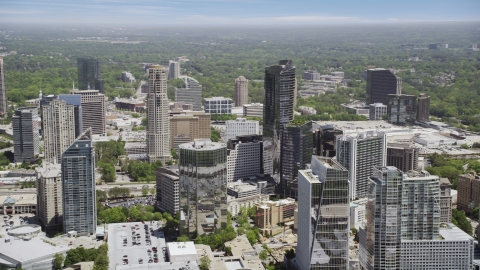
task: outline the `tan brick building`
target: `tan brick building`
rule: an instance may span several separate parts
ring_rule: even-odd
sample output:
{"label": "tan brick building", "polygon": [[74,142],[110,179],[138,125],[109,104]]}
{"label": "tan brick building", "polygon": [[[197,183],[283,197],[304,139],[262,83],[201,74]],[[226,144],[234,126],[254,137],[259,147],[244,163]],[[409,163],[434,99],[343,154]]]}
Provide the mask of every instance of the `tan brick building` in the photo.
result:
{"label": "tan brick building", "polygon": [[457,200],[457,209],[463,210],[468,214],[470,214],[474,208],[480,205],[480,177],[473,172],[467,175],[460,175],[458,178],[458,186],[457,191],[458,189]]}
{"label": "tan brick building", "polygon": [[255,225],[259,228],[261,234],[263,235],[267,234],[272,235],[283,231],[283,227],[278,225],[280,222],[286,223],[294,220],[294,212],[297,207],[295,200],[291,198],[288,198],[277,201],[269,201],[258,203],[256,205]]}
{"label": "tan brick building", "polygon": [[189,137],[189,142],[191,142],[195,139],[203,138],[205,139],[210,138],[210,128],[211,118],[210,114],[203,112],[199,112],[193,111],[191,112],[185,112],[185,114],[179,115],[173,115],[170,119],[170,146],[172,149],[178,147],[174,142],[178,140],[173,140],[179,135],[187,135],[182,137]]}

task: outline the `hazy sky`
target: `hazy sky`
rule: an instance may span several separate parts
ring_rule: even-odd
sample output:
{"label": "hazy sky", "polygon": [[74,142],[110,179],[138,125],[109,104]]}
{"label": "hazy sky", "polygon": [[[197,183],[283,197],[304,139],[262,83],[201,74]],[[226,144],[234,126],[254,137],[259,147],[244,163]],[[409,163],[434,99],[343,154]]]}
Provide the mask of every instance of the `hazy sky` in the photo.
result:
{"label": "hazy sky", "polygon": [[0,0],[0,23],[104,23],[121,25],[134,24],[167,25],[242,25],[315,24],[348,23],[382,23],[428,21],[480,21],[480,0],[369,0],[365,1],[357,0],[210,0],[56,0],[39,1]]}

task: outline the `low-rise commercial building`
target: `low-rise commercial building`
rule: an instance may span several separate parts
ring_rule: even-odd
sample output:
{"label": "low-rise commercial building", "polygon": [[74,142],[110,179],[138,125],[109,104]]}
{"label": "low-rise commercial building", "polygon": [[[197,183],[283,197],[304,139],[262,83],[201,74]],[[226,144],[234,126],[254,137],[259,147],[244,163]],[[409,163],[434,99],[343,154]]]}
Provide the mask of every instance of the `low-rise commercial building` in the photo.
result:
{"label": "low-rise commercial building", "polygon": [[259,122],[254,120],[248,120],[244,118],[238,118],[235,120],[230,120],[226,121],[226,134],[225,136],[227,140],[231,139],[235,139],[237,136],[248,135],[259,134]]}
{"label": "low-rise commercial building", "polygon": [[243,107],[243,116],[248,117],[258,117],[263,118],[263,104],[261,103],[252,103],[250,104],[244,104]]}
{"label": "low-rise commercial building", "polygon": [[15,195],[8,195],[0,196],[0,214],[6,215],[19,214],[32,213],[36,213],[37,209],[37,194],[17,194]]}
{"label": "low-rise commercial building", "polygon": [[196,261],[197,257],[197,252],[195,246],[193,242],[169,242],[171,243],[167,243],[167,249],[168,255],[170,262],[177,262]]}
{"label": "low-rise commercial building", "polygon": [[126,110],[136,112],[139,107],[143,107],[146,105],[145,102],[140,100],[134,99],[116,98],[115,101],[115,105],[117,109],[122,110]]}
{"label": "low-rise commercial building", "polygon": [[228,210],[233,217],[236,217],[239,213],[242,208],[249,208],[261,203],[269,200],[269,195],[261,194],[255,194],[257,195],[253,195],[240,198],[237,198],[233,196],[228,196],[227,199],[227,206]]}
{"label": "low-rise commercial building", "polygon": [[204,110],[206,113],[215,114],[231,114],[232,104],[232,100],[231,98],[219,97],[213,97],[211,98],[205,98],[204,105]]}
{"label": "low-rise commercial building", "polygon": [[278,224],[292,221],[294,220],[294,211],[297,207],[295,200],[291,198],[287,198],[277,201],[268,201],[256,204],[255,224],[259,229],[261,234],[263,235],[267,234],[272,235],[283,231],[283,226],[279,226]]}
{"label": "low-rise commercial building", "polygon": [[125,151],[125,155],[138,155],[147,154],[147,147],[146,142],[126,142],[124,147]]}
{"label": "low-rise commercial building", "polygon": [[369,120],[382,120],[385,115],[387,115],[387,106],[381,103],[375,103],[369,105]]}

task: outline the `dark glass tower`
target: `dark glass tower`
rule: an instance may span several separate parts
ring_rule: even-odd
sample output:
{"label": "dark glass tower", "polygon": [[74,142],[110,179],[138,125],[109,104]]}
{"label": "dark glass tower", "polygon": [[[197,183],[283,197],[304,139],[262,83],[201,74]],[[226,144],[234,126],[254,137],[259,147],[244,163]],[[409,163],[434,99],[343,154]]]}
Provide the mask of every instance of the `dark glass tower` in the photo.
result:
{"label": "dark glass tower", "polygon": [[312,121],[300,121],[294,120],[283,129],[281,141],[282,144],[281,149],[281,192],[285,197],[288,196],[293,198],[297,198],[297,189],[296,185],[292,185],[298,174],[298,170],[302,170],[305,169],[306,164],[310,162],[313,150],[312,125]]}
{"label": "dark glass tower", "polygon": [[384,69],[378,68],[376,69],[371,69],[367,70],[367,77],[366,98],[367,96],[366,104],[383,103],[381,104],[387,105],[388,99],[388,94],[401,94],[401,78],[397,78],[391,71]]}
{"label": "dark glass tower", "polygon": [[100,93],[104,94],[104,81],[100,77],[100,66],[98,61],[94,59],[86,58],[77,58],[78,87],[79,90],[99,90]]}
{"label": "dark glass tower", "polygon": [[96,205],[95,182],[95,154],[92,142],[91,128],[89,128],[77,138],[75,142],[62,154],[62,170],[63,212],[63,225],[64,233],[71,231],[75,231],[81,235],[87,235],[95,233],[96,227]]}
{"label": "dark glass tower", "polygon": [[264,123],[263,133],[264,137],[264,172],[271,175],[278,180],[278,176],[280,173],[280,142],[282,129],[294,119],[294,108],[296,101],[296,79],[295,75],[296,69],[291,60],[281,60],[278,65],[271,66],[266,68],[265,73],[264,87],[265,91],[264,111],[264,115],[263,119]]}

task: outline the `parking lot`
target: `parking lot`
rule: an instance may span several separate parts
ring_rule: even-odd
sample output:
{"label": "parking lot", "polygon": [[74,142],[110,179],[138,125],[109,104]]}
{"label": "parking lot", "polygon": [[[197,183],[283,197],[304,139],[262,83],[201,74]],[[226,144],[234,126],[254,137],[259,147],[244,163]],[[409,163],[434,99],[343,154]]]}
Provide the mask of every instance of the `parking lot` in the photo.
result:
{"label": "parking lot", "polygon": [[141,264],[154,266],[166,261],[166,244],[162,228],[161,223],[154,221],[144,223],[140,222],[128,223],[110,224],[108,227],[108,238],[110,265],[109,269],[115,269],[119,266],[132,266]]}

